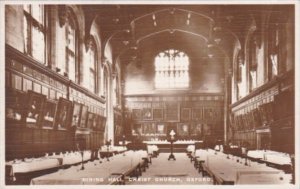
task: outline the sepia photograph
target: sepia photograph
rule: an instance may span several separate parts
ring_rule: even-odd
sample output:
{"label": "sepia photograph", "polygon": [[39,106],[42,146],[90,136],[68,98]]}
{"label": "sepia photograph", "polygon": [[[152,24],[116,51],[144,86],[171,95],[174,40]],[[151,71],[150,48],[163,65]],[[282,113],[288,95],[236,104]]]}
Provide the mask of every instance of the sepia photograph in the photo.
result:
{"label": "sepia photograph", "polygon": [[0,188],[72,187],[77,188],[95,187],[100,188],[196,188],[285,188],[294,189],[299,188],[299,115],[299,89],[297,85],[299,54],[299,2],[295,0],[285,1],[224,1],[220,0],[204,1],[97,1],[1,1],[1,55],[1,89],[0,102],[3,108],[0,113],[2,123],[0,141]]}

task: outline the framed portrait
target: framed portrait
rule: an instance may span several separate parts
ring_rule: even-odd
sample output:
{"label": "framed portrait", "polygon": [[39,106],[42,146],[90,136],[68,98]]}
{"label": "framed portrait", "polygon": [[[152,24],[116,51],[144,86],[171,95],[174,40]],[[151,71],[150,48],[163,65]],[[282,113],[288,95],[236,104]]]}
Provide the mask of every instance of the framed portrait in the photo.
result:
{"label": "framed portrait", "polygon": [[101,123],[102,125],[102,117],[100,115],[96,114],[94,116],[94,121],[95,123],[93,124],[96,124],[92,126],[94,126],[93,129],[94,130],[100,131],[100,130],[102,126]]}
{"label": "framed portrait", "polygon": [[191,118],[191,108],[181,108],[181,120],[184,121],[189,121]]}
{"label": "framed portrait", "polygon": [[166,128],[164,124],[162,123],[157,123],[157,133],[160,134],[166,134]]}
{"label": "framed portrait", "polygon": [[45,101],[45,105],[43,109],[43,116],[42,127],[45,128],[53,128],[54,124],[54,120],[56,111],[57,103],[55,101],[47,100]]}
{"label": "framed portrait", "polygon": [[72,127],[79,127],[79,125],[81,114],[82,104],[79,103],[74,101],[73,104],[72,120]]}
{"label": "framed portrait", "polygon": [[106,117],[100,116],[99,115],[101,122],[100,120],[100,125],[98,126],[100,126],[99,130],[102,132],[106,131],[105,130],[106,124]]}
{"label": "framed portrait", "polygon": [[88,113],[88,106],[82,105],[81,115],[80,120],[80,127],[85,128],[86,126],[87,119]]}
{"label": "framed portrait", "polygon": [[73,116],[71,115],[72,109],[72,102],[68,100],[61,97],[58,102],[57,109],[55,116],[55,128],[62,130],[68,129],[71,122],[70,116]]}
{"label": "framed portrait", "polygon": [[123,130],[122,126],[120,125],[116,125],[115,128],[115,135],[118,136],[122,136]]}
{"label": "framed portrait", "polygon": [[22,122],[23,114],[24,114],[23,109],[24,111],[23,105],[24,107],[24,102],[26,102],[25,98],[25,94],[24,92],[11,89],[12,90],[6,90],[6,97],[5,95],[6,101],[6,107],[5,109],[6,121],[14,122],[18,123]]}
{"label": "framed portrait", "polygon": [[142,130],[143,128],[142,133],[145,134],[155,134],[156,132],[156,127],[154,123],[143,123],[143,127]]}
{"label": "framed portrait", "polygon": [[97,130],[97,117],[98,115],[97,114],[93,114],[92,125],[91,124],[91,129],[96,130]]}
{"label": "framed portrait", "polygon": [[136,120],[138,120],[142,118],[142,114],[141,109],[133,109],[132,112],[132,118]]}
{"label": "framed portrait", "polygon": [[153,118],[153,117],[152,113],[153,115],[152,108],[144,108],[142,111],[143,119],[146,120],[152,120]]}
{"label": "framed portrait", "polygon": [[190,129],[190,135],[193,136],[201,136],[202,134],[202,124],[200,123],[192,123]]}
{"label": "framed portrait", "polygon": [[25,117],[26,126],[31,127],[38,127],[40,123],[42,120],[42,116],[44,103],[47,97],[39,93],[37,93],[33,91],[28,91],[27,96],[28,97],[27,102]]}
{"label": "framed portrait", "polygon": [[201,108],[193,108],[192,111],[192,119],[195,120],[203,120],[203,109]]}
{"label": "framed portrait", "polygon": [[203,130],[203,135],[207,135],[205,136],[211,135],[211,125],[207,124],[203,124],[203,128],[202,132]]}
{"label": "framed portrait", "polygon": [[93,129],[94,119],[95,115],[94,117],[94,113],[88,112],[87,127],[88,128]]}
{"label": "framed portrait", "polygon": [[156,120],[163,120],[163,109],[153,109],[153,119]]}
{"label": "framed portrait", "polygon": [[189,134],[189,125],[186,123],[178,123],[177,128],[177,132],[179,136],[188,136]]}
{"label": "framed portrait", "polygon": [[132,131],[132,135],[142,135],[143,131],[142,125],[140,124],[134,124],[133,130]]}

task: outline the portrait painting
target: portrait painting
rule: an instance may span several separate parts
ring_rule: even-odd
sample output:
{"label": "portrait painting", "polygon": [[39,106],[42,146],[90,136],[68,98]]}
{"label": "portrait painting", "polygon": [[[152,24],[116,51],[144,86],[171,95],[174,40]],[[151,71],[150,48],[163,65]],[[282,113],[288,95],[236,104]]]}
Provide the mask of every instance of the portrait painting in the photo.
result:
{"label": "portrait painting", "polygon": [[25,93],[20,91],[14,90],[7,90],[6,93],[6,121],[22,122],[23,110],[24,109],[23,107],[25,100],[24,101]]}
{"label": "portrait painting", "polygon": [[64,130],[69,128],[69,124],[71,124],[70,115],[73,116],[71,115],[72,107],[72,102],[68,100],[61,97],[62,98],[59,98],[57,109],[57,112],[55,116],[55,127],[60,130]]}
{"label": "portrait painting", "polygon": [[79,103],[74,101],[73,103],[73,107],[72,120],[72,127],[78,127],[79,125],[80,120],[81,116],[81,114],[82,104]]}
{"label": "portrait painting", "polygon": [[202,124],[200,123],[193,123],[192,125],[191,123],[190,134],[192,136],[201,136],[202,134]]}
{"label": "portrait painting", "polygon": [[106,117],[102,116],[100,116],[101,122],[100,127],[100,131],[103,132],[105,131],[106,125]]}
{"label": "portrait painting", "polygon": [[166,132],[166,128],[164,124],[162,123],[158,123],[157,126],[157,133],[160,134],[165,134]]}
{"label": "portrait painting", "polygon": [[88,106],[83,105],[82,108],[80,122],[80,127],[84,128],[85,127],[86,127],[87,118],[88,114]]}
{"label": "portrait painting", "polygon": [[26,117],[25,122],[26,120],[26,126],[31,127],[37,127],[41,120],[41,116],[46,96],[43,95],[35,92],[33,91],[28,91],[27,95],[28,99],[27,101],[26,114],[25,112]]}
{"label": "portrait painting", "polygon": [[186,123],[178,123],[177,128],[177,132],[179,136],[188,136],[189,134],[189,125]]}
{"label": "portrait painting", "polygon": [[152,109],[150,108],[144,108],[142,111],[143,119],[146,120],[150,120],[153,118],[152,115],[153,117],[152,113]]}
{"label": "portrait painting", "polygon": [[141,119],[142,118],[142,114],[141,109],[133,109],[132,112],[132,118],[136,120]]}
{"label": "portrait painting", "polygon": [[87,127],[88,128],[92,129],[93,127],[94,121],[94,117],[95,117],[94,113],[88,112]]}
{"label": "portrait painting", "polygon": [[56,111],[56,106],[57,106],[56,102],[48,100],[46,102],[45,100],[45,105],[43,111],[43,118],[42,127],[45,128],[53,128],[55,115]]}

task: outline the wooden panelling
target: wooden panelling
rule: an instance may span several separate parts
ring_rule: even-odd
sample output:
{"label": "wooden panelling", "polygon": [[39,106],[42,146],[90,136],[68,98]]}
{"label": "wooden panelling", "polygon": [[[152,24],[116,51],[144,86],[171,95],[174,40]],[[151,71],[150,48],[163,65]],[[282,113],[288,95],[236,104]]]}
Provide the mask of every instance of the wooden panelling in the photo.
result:
{"label": "wooden panelling", "polygon": [[[222,96],[214,95],[209,96],[200,94],[197,96],[174,96],[170,97],[162,96],[132,96],[124,98],[128,116],[124,116],[125,132],[130,135],[134,129],[136,133],[140,133],[142,140],[151,140],[155,138],[166,139],[167,135],[167,129],[175,127],[174,128],[180,131],[177,136],[182,139],[192,139],[201,140],[204,136],[208,137],[210,136],[222,138],[223,136],[223,107],[224,105]],[[152,108],[153,120],[143,114],[145,110]],[[163,126],[165,130],[161,130]],[[207,129],[204,131],[204,127]]]}
{"label": "wooden panelling", "polygon": [[18,90],[22,90],[22,77],[18,75],[14,74],[12,74],[11,76],[12,82],[11,80],[12,85],[12,88],[14,88]]}

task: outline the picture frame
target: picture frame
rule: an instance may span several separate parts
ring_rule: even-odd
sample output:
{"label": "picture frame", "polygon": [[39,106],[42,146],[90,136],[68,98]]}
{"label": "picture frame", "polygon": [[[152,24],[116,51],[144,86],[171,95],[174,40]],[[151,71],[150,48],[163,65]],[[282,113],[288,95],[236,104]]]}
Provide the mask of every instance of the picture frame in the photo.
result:
{"label": "picture frame", "polygon": [[123,130],[122,126],[120,125],[115,125],[115,135],[118,136],[122,136]]}
{"label": "picture frame", "polygon": [[57,102],[51,100],[47,100],[46,99],[45,104],[43,111],[42,126],[42,128],[46,128],[53,129],[54,126],[55,116],[57,109],[56,110],[57,106]]}
{"label": "picture frame", "polygon": [[5,114],[6,122],[9,121],[9,122],[20,123],[24,120],[24,108],[23,108],[26,97],[25,93],[24,92],[12,89],[8,90],[6,90],[5,102],[6,107],[5,110]]}
{"label": "picture frame", "polygon": [[88,106],[84,105],[82,105],[81,113],[80,122],[80,127],[82,128],[86,128],[87,119],[88,113]]}
{"label": "picture frame", "polygon": [[140,120],[142,118],[142,114],[141,109],[133,109],[132,112],[132,118],[135,120]]}
{"label": "picture frame", "polygon": [[178,123],[177,126],[177,132],[178,136],[188,136],[189,134],[189,124],[187,123]]}
{"label": "picture frame", "polygon": [[153,118],[153,113],[152,108],[145,108],[142,110],[143,120],[152,120]]}
{"label": "picture frame", "polygon": [[94,119],[96,123],[95,127],[93,129],[97,131],[100,131],[102,126],[102,117],[100,115],[96,114],[95,113]]}
{"label": "picture frame", "polygon": [[103,132],[105,131],[106,123],[106,117],[100,116],[101,123],[100,126],[100,131]]}
{"label": "picture frame", "polygon": [[45,99],[46,101],[46,96],[36,92],[29,90],[27,93],[27,103],[25,109],[25,121],[26,127],[39,127],[39,124],[40,126],[42,120],[42,116],[44,105]]}
{"label": "picture frame", "polygon": [[190,121],[191,119],[191,108],[181,108],[181,114],[180,118],[181,116],[181,121]]}
{"label": "picture frame", "polygon": [[208,136],[210,136],[212,133],[211,129],[212,130],[211,126],[212,128],[212,125],[208,124],[203,124],[202,127],[203,127],[202,130],[203,135]]}
{"label": "picture frame", "polygon": [[142,124],[138,123],[140,124],[134,124],[132,132],[132,135],[142,135],[143,131]]}
{"label": "picture frame", "polygon": [[73,103],[72,119],[72,127],[79,127],[80,120],[81,118],[81,114],[82,104],[75,101]]}
{"label": "picture frame", "polygon": [[94,125],[93,127],[94,121],[95,114],[91,112],[88,112],[87,124],[87,128],[93,129]]}
{"label": "picture frame", "polygon": [[190,135],[193,136],[202,136],[202,124],[197,122],[196,123],[192,123],[190,129]]}
{"label": "picture frame", "polygon": [[143,123],[142,128],[142,133],[145,134],[155,134],[156,132],[156,125],[154,123],[146,122],[147,123]]}
{"label": "picture frame", "polygon": [[161,123],[157,123],[157,124],[156,127],[157,125],[156,131],[157,129],[157,134],[166,134],[166,128],[165,124]]}
{"label": "picture frame", "polygon": [[204,113],[202,108],[193,108],[192,111],[192,120],[203,120],[203,113]]}
{"label": "picture frame", "polygon": [[72,116],[71,111],[72,113],[72,102],[68,100],[61,97],[60,97],[58,102],[57,109],[55,117],[55,128],[59,130],[64,130],[69,129],[70,125],[71,125],[71,121],[72,121],[70,117]]}

